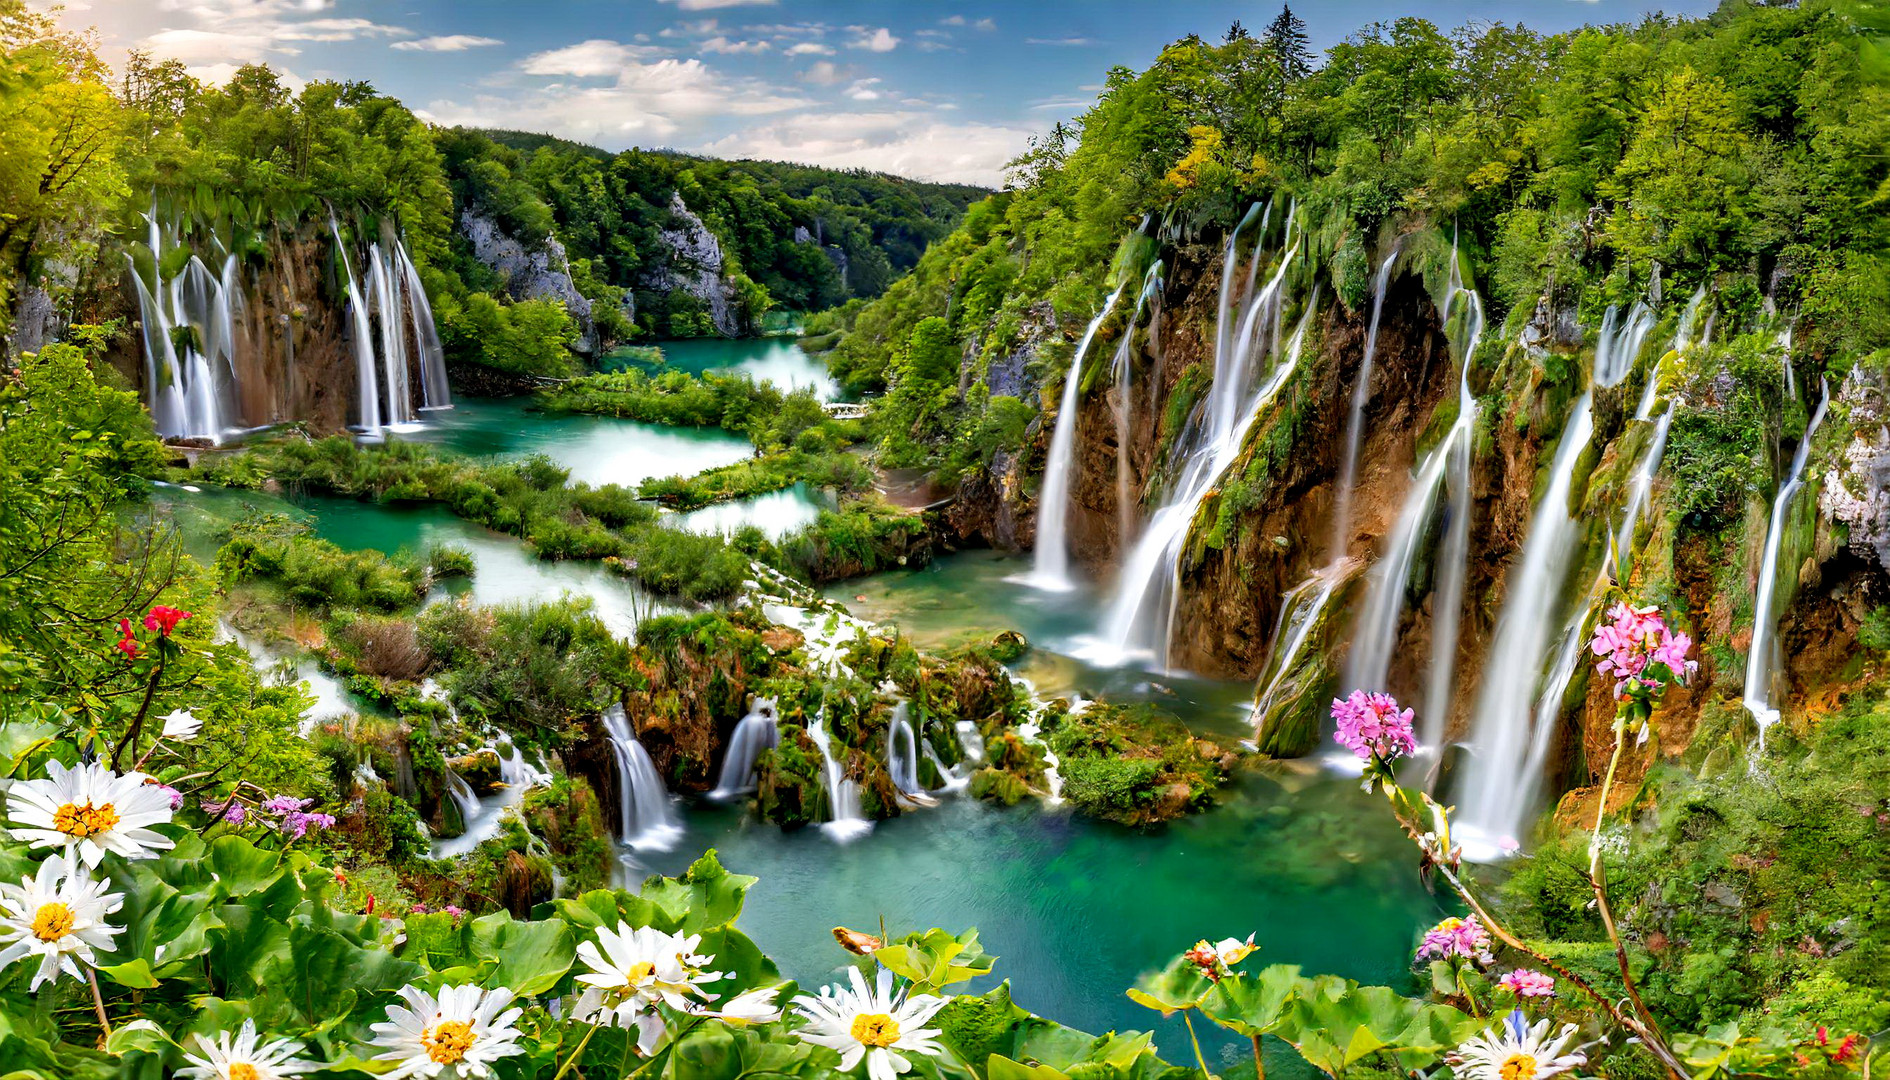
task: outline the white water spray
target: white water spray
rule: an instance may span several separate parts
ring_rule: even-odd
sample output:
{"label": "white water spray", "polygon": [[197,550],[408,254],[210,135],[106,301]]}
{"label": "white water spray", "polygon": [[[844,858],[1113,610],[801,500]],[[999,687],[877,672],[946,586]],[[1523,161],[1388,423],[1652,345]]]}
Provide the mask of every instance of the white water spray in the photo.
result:
{"label": "white water spray", "polygon": [[637,740],[621,704],[612,704],[603,715],[603,722],[616,759],[619,801],[619,835],[622,842],[635,849],[669,850],[680,839],[682,832],[663,782],[647,752]]}
{"label": "white water spray", "polygon": [[1797,448],[1788,474],[1775,499],[1770,517],[1754,608],[1754,626],[1747,658],[1743,703],[1757,723],[1761,752],[1767,729],[1780,718],[1780,711],[1771,703],[1778,619],[1777,602],[1777,584],[1782,543],[1791,502],[1803,485],[1803,475],[1814,434],[1825,417],[1829,401],[1829,383],[1821,380],[1821,397]]}
{"label": "white water spray", "polygon": [[1033,570],[1023,581],[1045,591],[1067,591],[1075,587],[1069,576],[1069,557],[1066,535],[1069,497],[1073,467],[1076,419],[1083,361],[1092,339],[1122,293],[1120,288],[1111,293],[1087,328],[1073,356],[1062,394],[1039,495]]}

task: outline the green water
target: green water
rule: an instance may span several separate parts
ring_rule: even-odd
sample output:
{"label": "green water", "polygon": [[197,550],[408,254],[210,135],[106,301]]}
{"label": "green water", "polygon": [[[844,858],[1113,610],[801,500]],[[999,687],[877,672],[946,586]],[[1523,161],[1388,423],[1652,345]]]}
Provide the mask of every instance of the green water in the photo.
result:
{"label": "green water", "polygon": [[[1351,779],[1306,761],[1245,773],[1214,811],[1151,830],[1130,830],[1078,817],[1066,809],[993,807],[958,796],[875,827],[867,837],[841,846],[816,829],[788,832],[752,820],[740,809],[686,799],[684,839],[669,853],[639,855],[648,871],[677,872],[711,846],[731,869],[760,877],[741,923],[788,975],[807,982],[826,980],[846,960],[827,931],[838,924],[874,931],[977,927],[1020,1004],[1083,1030],[1154,1029],[1169,1061],[1191,1057],[1185,1029],[1129,1002],[1123,990],[1199,939],[1255,933],[1264,950],[1248,964],[1281,963],[1416,990],[1408,964],[1418,935],[1441,911],[1417,883],[1413,850],[1391,824],[1381,798],[1363,794]],[[1228,745],[1248,734],[1247,685],[1096,667],[1074,658],[1105,599],[1087,593],[1045,594],[1006,580],[1028,569],[1025,561],[972,551],[942,558],[929,567],[837,584],[827,592],[864,618],[898,627],[924,647],[943,647],[1017,628],[1034,644],[1015,669],[1042,694],[1156,701],[1205,736]],[[178,522],[194,552],[213,554],[217,528],[252,507],[302,514],[320,534],[345,547],[392,551],[452,542],[474,553],[476,576],[452,586],[485,603],[572,593],[590,597],[621,634],[654,605],[629,582],[586,564],[538,562],[517,542],[430,507],[402,508],[334,499],[284,500],[256,494],[160,488],[153,504]],[[696,467],[664,456],[671,445],[708,457],[732,449],[719,437],[581,417],[545,417],[511,403],[468,402],[426,436],[464,453],[507,455],[541,451],[571,465],[580,480],[655,474],[652,457],[672,472]],[[1211,1064],[1232,1064],[1249,1052],[1244,1042],[1202,1031]],[[803,510],[776,501],[753,511],[767,517]],[[677,517],[677,525],[722,528],[722,519]],[[1270,1058],[1268,1067],[1303,1075],[1304,1066]]]}
{"label": "green water", "polygon": [[[818,398],[824,401],[836,400],[840,395],[839,387],[821,362],[810,356],[791,338],[729,339],[705,338],[662,342],[660,346],[665,358],[663,369],[684,371],[698,375],[708,371],[743,374],[786,390],[812,388]],[[631,363],[632,352],[605,358],[607,365],[614,360],[621,367]],[[646,371],[655,369],[639,363]]]}
{"label": "green water", "polygon": [[424,426],[400,438],[431,443],[468,456],[513,458],[542,453],[570,470],[572,480],[596,485],[614,483],[632,487],[652,478],[695,473],[747,459],[754,451],[746,439],[718,429],[672,427],[582,414],[547,414],[531,409],[529,399],[460,398],[451,410],[429,414]]}

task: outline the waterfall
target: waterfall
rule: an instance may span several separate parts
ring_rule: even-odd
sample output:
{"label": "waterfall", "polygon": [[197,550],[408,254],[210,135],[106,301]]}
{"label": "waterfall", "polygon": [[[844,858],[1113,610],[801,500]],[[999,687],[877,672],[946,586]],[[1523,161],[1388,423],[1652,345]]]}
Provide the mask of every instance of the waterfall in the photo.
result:
{"label": "waterfall", "polygon": [[858,782],[846,776],[843,763],[834,757],[831,735],[827,729],[824,706],[807,728],[807,732],[817,746],[823,760],[823,773],[831,817],[821,828],[835,839],[844,842],[864,835],[872,830],[872,823],[863,817]]}
{"label": "waterfall", "polygon": [[445,772],[446,792],[457,808],[460,818],[462,834],[471,829],[478,815],[479,803],[468,782],[456,772],[449,768]]}
{"label": "waterfall", "polygon": [[[1273,403],[1297,367],[1315,306],[1309,303],[1284,351],[1271,348],[1283,310],[1282,295],[1285,278],[1298,249],[1289,246],[1266,286],[1239,311],[1223,303],[1221,320],[1237,329],[1218,328],[1216,339],[1227,350],[1217,357],[1208,413],[1210,420],[1220,411],[1214,403],[1229,387],[1237,388],[1247,381],[1258,354],[1280,356],[1264,381],[1244,402],[1226,394],[1241,410],[1223,430],[1218,423],[1186,433],[1175,441],[1181,467],[1168,502],[1151,517],[1126,559],[1094,646],[1085,651],[1098,663],[1117,664],[1144,657],[1166,668],[1179,587],[1181,555],[1196,513],[1241,453],[1247,435],[1261,413]],[[1257,250],[1252,259],[1256,268],[1263,255]],[[1229,261],[1235,259],[1230,240]]]}
{"label": "waterfall", "polygon": [[1363,413],[1368,402],[1381,314],[1390,275],[1402,242],[1400,236],[1379,268],[1374,283],[1374,296],[1366,345],[1358,371],[1351,400],[1334,515],[1334,529],[1331,558],[1334,563],[1345,556],[1348,545],[1351,520],[1351,506],[1363,425]]}
{"label": "waterfall", "polygon": [[1743,703],[1758,724],[1759,746],[1762,752],[1766,730],[1779,719],[1780,712],[1772,703],[1772,682],[1778,618],[1776,596],[1780,554],[1791,501],[1803,485],[1803,475],[1814,434],[1825,416],[1829,400],[1828,382],[1821,380],[1821,397],[1795,452],[1790,469],[1775,499],[1770,517],[1754,609],[1754,624],[1745,673]]}
{"label": "waterfall", "polygon": [[1075,587],[1070,578],[1066,533],[1069,495],[1073,468],[1075,429],[1083,359],[1095,334],[1122,292],[1120,287],[1111,293],[1087,328],[1074,353],[1062,394],[1039,495],[1033,571],[1024,579],[1025,583],[1047,591],[1067,591]]}
{"label": "waterfall", "polygon": [[443,359],[443,351],[424,285],[415,266],[401,242],[395,241],[394,260],[404,286],[413,329],[422,389],[420,409],[424,411],[452,408],[452,401]]}
{"label": "waterfall", "polygon": [[612,704],[603,715],[603,722],[614,752],[617,766],[619,795],[619,835],[621,842],[638,849],[670,850],[682,834],[662,780],[649,756],[632,731],[622,704]]}
{"label": "waterfall", "polygon": [[986,754],[985,741],[975,722],[971,720],[959,720],[955,726],[955,731],[961,751],[966,762],[982,761]]}
{"label": "waterfall", "polygon": [[1514,847],[1539,786],[1540,776],[1527,771],[1534,743],[1547,741],[1555,713],[1546,718],[1532,715],[1531,705],[1537,700],[1551,628],[1561,624],[1562,594],[1573,550],[1577,524],[1568,507],[1575,465],[1592,437],[1591,394],[1585,391],[1575,404],[1560,441],[1543,494],[1537,504],[1518,564],[1510,572],[1490,654],[1485,659],[1483,684],[1475,705],[1470,739],[1473,751],[1466,771],[1458,831],[1489,855]]}
{"label": "waterfall", "polygon": [[381,349],[382,383],[385,399],[384,422],[388,424],[411,423],[415,417],[409,385],[409,373],[406,346],[406,315],[400,280],[383,255],[379,243],[371,243],[368,248],[369,264],[369,289],[372,295],[372,303],[379,326]]}
{"label": "waterfall", "polygon": [[1272,650],[1257,679],[1253,713],[1257,731],[1264,729],[1274,714],[1286,701],[1285,694],[1293,688],[1290,677],[1334,595],[1351,575],[1357,564],[1353,560],[1342,558],[1317,569],[1284,595],[1272,637]]}
{"label": "waterfall", "polygon": [[[1649,445],[1636,467],[1622,524],[1614,539],[1615,558],[1618,564],[1626,557],[1633,543],[1640,516],[1650,498],[1653,481],[1662,461],[1674,413],[1674,406],[1670,403],[1655,423],[1654,431]],[[1617,572],[1623,574],[1620,580],[1625,581],[1624,573],[1617,565]]]}
{"label": "waterfall", "polygon": [[1594,363],[1594,384],[1601,387],[1610,387],[1619,383],[1631,370],[1648,333],[1652,330],[1655,320],[1653,309],[1644,301],[1636,301],[1625,320],[1619,320],[1618,306],[1610,305],[1605,314],[1597,345]]}
{"label": "waterfall", "polygon": [[901,701],[895,707],[888,722],[887,737],[887,768],[892,783],[900,793],[909,795],[923,793],[924,789],[919,779],[917,739],[909,719],[909,702]]}
{"label": "waterfall", "polygon": [[1465,328],[1460,351],[1460,383],[1457,419],[1420,466],[1382,556],[1373,568],[1362,615],[1347,656],[1345,687],[1375,691],[1385,689],[1401,623],[1407,588],[1420,543],[1434,514],[1439,494],[1448,490],[1449,500],[1443,543],[1437,555],[1429,678],[1420,724],[1425,745],[1438,746],[1446,729],[1467,563],[1470,504],[1469,467],[1478,408],[1470,383],[1470,368],[1484,327],[1480,296],[1463,284],[1454,246],[1443,316],[1446,324],[1461,307]]}
{"label": "waterfall", "polygon": [[754,789],[756,764],[761,751],[779,746],[778,704],[776,699],[763,697],[754,699],[748,712],[737,724],[731,736],[730,744],[719,774],[716,789],[709,794],[710,799],[724,800]]}
{"label": "waterfall", "polygon": [[330,219],[331,229],[347,280],[348,304],[352,321],[351,338],[356,361],[358,416],[358,428],[365,433],[378,433],[382,426],[377,375],[375,369],[372,326],[367,297],[356,275],[336,220],[331,211]]}
{"label": "waterfall", "polygon": [[[1111,364],[1112,378],[1116,392],[1116,442],[1118,529],[1118,543],[1126,547],[1135,527],[1134,501],[1131,488],[1129,452],[1133,378],[1132,361],[1134,327],[1152,299],[1159,304],[1163,265],[1158,259],[1147,269],[1142,290],[1137,299],[1135,313],[1119,341]],[[1151,341],[1156,332],[1151,323]]]}
{"label": "waterfall", "polygon": [[942,780],[940,790],[948,793],[957,792],[968,786],[970,777],[969,769],[961,773],[960,767],[946,765],[929,741],[921,741],[920,745],[925,759],[930,761]]}
{"label": "waterfall", "polygon": [[[235,380],[232,288],[238,283],[235,255],[226,256],[222,276],[213,275],[201,259],[193,255],[168,282],[162,280],[166,258],[165,233],[154,205],[148,219],[147,244],[152,261],[150,281],[145,279],[132,252],[126,256],[138,300],[145,348],[146,398],[158,433],[165,438],[195,438],[219,441],[230,426],[228,402],[233,401]],[[220,385],[218,371],[228,372],[228,385]]]}

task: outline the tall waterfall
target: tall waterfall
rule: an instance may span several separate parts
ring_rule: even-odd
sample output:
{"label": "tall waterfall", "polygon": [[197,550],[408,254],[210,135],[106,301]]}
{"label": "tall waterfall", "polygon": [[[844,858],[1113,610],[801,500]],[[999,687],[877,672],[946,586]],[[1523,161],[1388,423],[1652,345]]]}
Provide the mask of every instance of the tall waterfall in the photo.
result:
{"label": "tall waterfall", "polygon": [[1563,587],[1567,582],[1577,529],[1568,506],[1575,466],[1592,437],[1591,394],[1585,391],[1575,404],[1560,440],[1545,489],[1532,517],[1520,561],[1509,572],[1502,609],[1483,669],[1483,683],[1475,705],[1470,740],[1473,752],[1466,770],[1458,823],[1467,848],[1485,856],[1514,846],[1540,786],[1540,771],[1527,768],[1553,733],[1555,709],[1545,718],[1534,713],[1552,628],[1564,625]]}
{"label": "tall waterfall", "polygon": [[372,325],[367,297],[356,275],[337,222],[331,212],[330,219],[331,230],[347,279],[348,306],[352,320],[351,341],[356,361],[358,415],[358,428],[367,433],[378,432],[382,426],[377,375],[375,365]]}
{"label": "tall waterfall", "polygon": [[[1658,359],[1650,366],[1647,379],[1636,410],[1636,421],[1654,421],[1654,431],[1633,475],[1622,523],[1614,538],[1614,551],[1619,570],[1625,571],[1625,561],[1631,552],[1640,516],[1650,499],[1653,482],[1663,459],[1675,410],[1672,401],[1656,420],[1653,411],[1659,400],[1660,363]],[[1690,338],[1706,293],[1704,284],[1698,288],[1681,315],[1670,351],[1676,355],[1684,354],[1694,343]],[[1785,366],[1789,372],[1789,347]]]}
{"label": "tall waterfall", "polygon": [[1449,502],[1436,564],[1432,640],[1424,713],[1420,718],[1423,742],[1434,747],[1441,741],[1446,725],[1467,567],[1470,504],[1469,467],[1478,405],[1470,385],[1470,368],[1485,322],[1479,294],[1464,286],[1454,248],[1443,316],[1447,326],[1461,312],[1463,334],[1459,351],[1460,383],[1457,419],[1420,466],[1382,556],[1373,568],[1363,610],[1347,658],[1345,687],[1385,690],[1411,573],[1441,492],[1448,492]]}
{"label": "tall waterfall", "polygon": [[[1285,279],[1298,249],[1289,245],[1265,286],[1237,307],[1223,296],[1216,337],[1218,352],[1204,427],[1197,423],[1175,441],[1180,468],[1167,503],[1155,512],[1126,558],[1091,654],[1098,662],[1116,664],[1147,658],[1166,668],[1178,593],[1181,555],[1196,512],[1240,454],[1248,432],[1296,370],[1315,306],[1309,303],[1284,351],[1277,348]],[[1261,359],[1279,356],[1259,385],[1242,394],[1242,386],[1251,386]],[[1223,285],[1232,281],[1232,267],[1238,260],[1230,237]],[[1234,407],[1224,428],[1218,420],[1223,397]],[[1252,281],[1265,253],[1256,246],[1248,276]],[[1259,242],[1265,244],[1264,217]]]}
{"label": "tall waterfall", "polygon": [[[1135,501],[1132,490],[1129,450],[1133,404],[1133,369],[1132,365],[1134,329],[1142,311],[1154,303],[1158,308],[1163,280],[1163,263],[1157,259],[1147,270],[1142,289],[1137,299],[1135,314],[1119,341],[1111,363],[1112,379],[1116,393],[1116,435],[1118,530],[1118,542],[1126,546],[1135,529]],[[1151,322],[1151,338],[1158,332]]]}
{"label": "tall waterfall", "polygon": [[396,266],[404,284],[421,378],[422,392],[419,408],[424,411],[452,408],[452,400],[443,358],[443,350],[425,288],[417,269],[402,244],[396,242]]}
{"label": "tall waterfall", "polygon": [[651,759],[632,731],[622,705],[614,703],[603,715],[603,722],[616,759],[619,791],[619,835],[622,842],[639,849],[669,850],[683,835],[665,787]]}
{"label": "tall waterfall", "polygon": [[135,252],[126,252],[130,273],[137,293],[144,341],[147,400],[159,436],[220,440],[232,425],[231,416],[236,386],[234,313],[242,303],[236,256],[226,254],[221,275],[216,274],[194,253],[166,282],[163,268],[179,244],[165,245],[167,233],[155,208],[146,216],[150,277],[147,281]]}
{"label": "tall waterfall", "polygon": [[1331,561],[1336,562],[1344,557],[1349,543],[1353,494],[1363,423],[1363,414],[1370,397],[1370,387],[1381,315],[1390,275],[1402,242],[1401,236],[1381,264],[1374,281],[1374,297],[1365,350],[1358,371],[1351,401],[1334,514],[1334,528]]}
{"label": "tall waterfall", "polygon": [[1821,397],[1794,455],[1790,469],[1775,499],[1770,517],[1754,608],[1754,626],[1747,658],[1743,703],[1758,724],[1759,744],[1763,749],[1766,730],[1779,719],[1780,713],[1772,703],[1772,683],[1777,630],[1777,582],[1782,541],[1791,502],[1803,485],[1803,475],[1814,434],[1825,417],[1829,401],[1828,381],[1821,381]]}
{"label": "tall waterfall", "polygon": [[1062,394],[1039,495],[1033,571],[1024,579],[1026,583],[1047,591],[1067,591],[1075,586],[1070,578],[1066,533],[1071,476],[1074,466],[1075,429],[1083,361],[1093,337],[1123,291],[1119,286],[1106,300],[1087,328],[1074,353]]}
{"label": "tall waterfall", "polygon": [[754,700],[749,710],[736,725],[718,777],[717,786],[708,796],[713,799],[727,799],[754,788],[756,764],[761,751],[779,746],[778,705],[776,698],[760,697]]}
{"label": "tall waterfall", "polygon": [[846,775],[844,764],[834,756],[831,735],[826,726],[825,711],[823,707],[806,729],[822,756],[824,781],[830,809],[829,821],[820,826],[833,838],[843,842],[862,836],[871,831],[873,825],[862,813],[858,782]]}

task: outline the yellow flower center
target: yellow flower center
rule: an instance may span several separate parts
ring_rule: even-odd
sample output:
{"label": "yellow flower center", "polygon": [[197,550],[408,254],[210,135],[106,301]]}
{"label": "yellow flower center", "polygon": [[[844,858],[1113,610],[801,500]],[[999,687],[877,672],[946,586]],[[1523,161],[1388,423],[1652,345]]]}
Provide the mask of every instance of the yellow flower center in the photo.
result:
{"label": "yellow flower center", "polygon": [[854,1019],[851,1026],[851,1036],[861,1044],[872,1047],[891,1047],[900,1037],[900,1028],[897,1022],[892,1016],[885,1014],[861,1014]]}
{"label": "yellow flower center", "polygon": [[67,905],[57,902],[51,902],[40,907],[31,925],[32,932],[41,940],[47,942],[57,941],[71,934],[74,926],[74,915]]}
{"label": "yellow flower center", "polygon": [[65,804],[56,811],[54,817],[54,826],[58,831],[82,839],[113,829],[120,820],[112,802],[96,806],[88,802],[82,805]]}
{"label": "yellow flower center", "polygon": [[260,1075],[254,1066],[245,1062],[236,1062],[230,1064],[227,1071],[227,1080],[259,1080]]}
{"label": "yellow flower center", "polygon": [[1515,1054],[1502,1063],[1498,1071],[1502,1080],[1531,1080],[1536,1075],[1538,1067],[1535,1057],[1525,1054]]}
{"label": "yellow flower center", "polygon": [[626,970],[625,977],[625,986],[633,988],[644,979],[653,975],[656,969],[652,962],[645,961],[636,963]]}
{"label": "yellow flower center", "polygon": [[468,1023],[460,1021],[447,1021],[422,1034],[421,1042],[427,1049],[428,1056],[433,1062],[441,1064],[453,1064],[462,1060],[475,1041],[475,1037]]}

